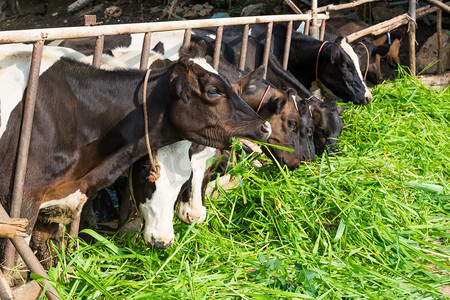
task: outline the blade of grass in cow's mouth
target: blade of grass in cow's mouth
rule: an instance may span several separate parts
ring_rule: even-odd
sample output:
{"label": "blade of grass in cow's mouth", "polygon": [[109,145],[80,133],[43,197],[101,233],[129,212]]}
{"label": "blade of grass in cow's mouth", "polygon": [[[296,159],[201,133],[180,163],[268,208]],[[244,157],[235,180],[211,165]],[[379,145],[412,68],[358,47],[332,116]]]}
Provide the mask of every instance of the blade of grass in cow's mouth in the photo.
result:
{"label": "blade of grass in cow's mouth", "polygon": [[242,137],[237,137],[236,139],[241,142],[242,142],[244,146],[248,147],[252,152],[258,153],[262,153],[262,151],[260,147],[255,143],[254,142],[249,140]]}

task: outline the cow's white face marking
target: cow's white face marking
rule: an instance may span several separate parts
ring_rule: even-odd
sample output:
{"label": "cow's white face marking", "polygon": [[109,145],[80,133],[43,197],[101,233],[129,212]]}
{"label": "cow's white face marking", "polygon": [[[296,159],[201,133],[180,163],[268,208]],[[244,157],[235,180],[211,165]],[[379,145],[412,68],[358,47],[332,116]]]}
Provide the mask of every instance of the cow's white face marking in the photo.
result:
{"label": "cow's white face marking", "polygon": [[161,167],[161,176],[156,182],[156,189],[152,195],[152,199],[146,199],[146,202],[139,205],[140,215],[145,221],[145,225],[143,229],[143,235],[146,242],[153,244],[156,242],[163,242],[168,245],[174,238],[174,232],[172,223],[174,212],[174,205],[183,184],[189,179],[191,172],[191,167],[189,159],[189,149],[192,143],[188,141],[182,141],[157,149],[158,161]]}
{"label": "cow's white face marking", "polygon": [[[28,82],[33,45],[19,44],[6,44],[0,46],[0,114],[0,139],[5,131],[8,120],[12,111],[22,99],[26,87]],[[49,68],[63,56],[76,60],[80,60],[86,57],[86,56],[71,49],[60,47],[44,47],[43,51],[40,71],[40,75]]]}
{"label": "cow's white face marking", "polygon": [[51,211],[55,211],[55,214],[47,213],[46,216],[51,214],[50,218],[46,219],[46,222],[51,222],[64,224],[68,224],[72,222],[76,218],[80,216],[83,206],[87,200],[87,196],[79,190],[61,199],[56,199],[45,202],[40,206],[39,210]]}
{"label": "cow's white face marking", "polygon": [[216,70],[207,62],[205,58],[204,58],[197,57],[190,60],[192,61],[206,70],[212,73],[217,74],[218,74],[217,70]]}
{"label": "cow's white face marking", "polygon": [[189,224],[193,222],[195,218],[199,217],[198,224],[204,221],[206,217],[206,208],[203,204],[202,193],[202,183],[206,169],[206,164],[207,160],[215,155],[217,149],[209,147],[207,147],[202,151],[192,155],[190,163],[191,163],[193,174],[192,173],[191,192],[191,197],[188,202],[184,202],[180,201],[176,209],[177,215],[181,220]]}
{"label": "cow's white face marking", "polygon": [[372,97],[371,93],[366,85],[361,72],[360,69],[360,65],[358,56],[356,54],[353,49],[347,42],[346,38],[343,38],[341,42],[341,46],[343,49],[350,57],[353,62],[359,78],[363,85],[365,89],[365,94],[363,95],[367,98],[371,99]]}
{"label": "cow's white face marking", "polygon": [[296,100],[296,96],[295,95],[291,95],[291,97],[295,106],[296,110],[298,111],[297,101]]}

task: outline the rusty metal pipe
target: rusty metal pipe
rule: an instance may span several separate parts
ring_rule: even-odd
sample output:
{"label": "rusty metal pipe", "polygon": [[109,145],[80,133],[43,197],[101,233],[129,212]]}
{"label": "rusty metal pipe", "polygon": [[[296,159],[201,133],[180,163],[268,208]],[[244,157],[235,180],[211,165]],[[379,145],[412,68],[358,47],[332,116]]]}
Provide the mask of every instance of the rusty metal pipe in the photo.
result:
{"label": "rusty metal pipe", "polygon": [[[21,237],[17,236],[11,239],[10,239],[12,243],[19,253],[27,266],[32,272],[41,276],[48,279],[48,275],[30,248],[26,241]],[[58,293],[52,285],[46,280],[43,280],[39,283],[42,287],[47,286],[46,295],[49,299],[59,299]],[[7,220],[10,218],[5,210],[1,204],[0,206],[0,218]]]}
{"label": "rusty metal pipe", "polygon": [[263,63],[265,67],[264,76],[263,78],[265,79],[266,78],[268,63],[270,50],[271,46],[271,42],[273,27],[273,22],[271,22],[267,24],[267,30],[265,44],[263,56]]}
{"label": "rusty metal pipe", "polygon": [[[27,164],[34,114],[40,67],[44,43],[42,40],[34,44],[31,62],[30,70],[24,106],[24,110],[17,157],[16,171],[15,173],[12,197],[11,203],[10,216],[14,218],[20,217],[20,213],[22,202]],[[5,250],[5,262],[4,264],[6,269],[11,269],[14,264],[15,251],[10,242],[7,242]]]}
{"label": "rusty metal pipe", "polygon": [[291,41],[293,28],[293,21],[289,21],[286,33],[286,39],[284,49],[283,59],[282,66],[284,70],[287,70],[289,55]]}
{"label": "rusty metal pipe", "polygon": [[322,42],[324,39],[324,38],[326,27],[326,20],[322,20],[322,23],[320,29],[320,34],[319,38]]}
{"label": "rusty metal pipe", "polygon": [[94,54],[93,57],[93,61],[92,65],[95,67],[99,68],[101,67],[103,50],[104,42],[104,35],[101,35],[97,37],[95,44]]}
{"label": "rusty metal pipe", "polygon": [[148,67],[149,56],[151,44],[151,36],[152,32],[147,32],[144,36],[143,44],[142,49],[140,61],[140,69],[143,70],[147,69]]}
{"label": "rusty metal pipe", "polygon": [[215,44],[213,60],[213,68],[216,70],[218,70],[220,56],[221,54],[221,47],[223,32],[223,26],[218,26],[220,27],[217,27]]}
{"label": "rusty metal pipe", "polygon": [[242,39],[240,56],[239,67],[239,69],[244,70],[245,66],[247,52],[248,42],[249,28],[249,24],[244,25],[244,29]]}
{"label": "rusty metal pipe", "polygon": [[190,28],[189,28],[185,30],[183,41],[183,47],[185,47],[189,46],[191,38],[192,29]]}
{"label": "rusty metal pipe", "polygon": [[[220,26],[276,22],[301,21],[310,19],[310,14],[279,15],[257,16],[228,18],[208,19],[148,23],[92,26],[76,27],[54,28],[6,31],[0,32],[0,44],[14,43],[33,42],[43,40],[68,39],[75,38],[96,37],[102,35],[113,35],[162,31],[183,30],[186,28],[202,28]],[[330,16],[323,14],[318,14],[316,19],[328,19]]]}

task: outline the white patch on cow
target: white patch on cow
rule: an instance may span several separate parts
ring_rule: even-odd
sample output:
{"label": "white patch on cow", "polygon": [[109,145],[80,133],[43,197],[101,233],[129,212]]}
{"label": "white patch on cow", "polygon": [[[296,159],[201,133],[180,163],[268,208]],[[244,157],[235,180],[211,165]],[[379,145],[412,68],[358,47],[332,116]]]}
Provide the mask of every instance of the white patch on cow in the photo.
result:
{"label": "white patch on cow", "polygon": [[179,202],[176,210],[177,216],[183,221],[189,224],[193,222],[195,218],[199,218],[196,224],[203,222],[206,217],[206,208],[203,204],[202,193],[202,183],[206,169],[207,160],[215,155],[217,149],[210,147],[206,147],[204,150],[191,156],[192,175],[191,190],[191,197],[188,202]]}
{"label": "white patch on cow", "polygon": [[299,26],[295,29],[294,30],[295,32],[302,33],[303,35],[305,28],[305,21],[301,21]]}
{"label": "white patch on cow", "polygon": [[207,34],[206,37],[211,38],[209,39],[215,40],[216,39],[216,35],[214,34]]}
{"label": "white patch on cow", "polygon": [[208,63],[205,58],[204,58],[197,57],[190,60],[192,61],[211,73],[218,74],[217,70],[214,69],[211,64]]}
{"label": "white patch on cow", "polygon": [[[120,61],[124,64],[126,68],[133,68],[137,69],[140,67],[141,53],[142,50],[119,47],[112,51],[114,58]],[[162,55],[153,51],[150,51],[148,63],[147,68],[157,59],[165,59]],[[102,64],[104,63],[106,62],[102,62]]]}
{"label": "white patch on cow", "polygon": [[251,36],[252,34],[252,28],[249,28],[249,32],[248,35]]}
{"label": "white patch on cow", "polygon": [[[102,55],[101,68],[107,70],[130,69],[129,68],[125,62],[109,55],[105,54]],[[88,64],[92,64],[93,60],[93,55],[88,56],[84,57],[78,61]]]}
{"label": "white patch on cow", "polygon": [[45,202],[40,205],[40,210],[44,209],[46,210],[65,211],[64,215],[59,213],[54,215],[51,219],[47,220],[48,222],[52,222],[64,224],[68,224],[72,222],[75,218],[80,216],[83,206],[87,200],[87,195],[78,190],[62,199],[56,199]]}
{"label": "white patch on cow", "polygon": [[[0,118],[1,122],[0,127],[0,139],[6,129],[6,126],[10,115],[13,110],[22,99],[25,90],[28,82],[33,45],[19,44],[5,44],[0,46],[0,111],[1,115]],[[63,56],[76,60],[79,60],[86,57],[86,56],[71,49],[60,47],[44,47],[43,51],[40,71],[40,75],[44,72]]]}
{"label": "white patch on cow", "polygon": [[341,46],[345,52],[349,55],[353,62],[358,75],[365,89],[365,93],[364,96],[369,99],[373,98],[372,97],[371,93],[366,85],[361,72],[360,67],[359,59],[358,57],[351,46],[347,43],[347,39],[345,37],[341,42]]}
{"label": "white patch on cow", "polygon": [[183,184],[189,179],[191,172],[191,166],[189,158],[189,149],[192,143],[188,141],[182,141],[163,147],[157,150],[158,162],[161,166],[160,177],[156,182],[156,189],[151,199],[146,199],[145,203],[139,205],[140,215],[145,221],[145,225],[143,229],[143,233],[145,241],[152,244],[156,242],[162,242],[170,245],[174,238],[174,232],[172,223],[174,211],[174,205]]}
{"label": "white patch on cow", "polygon": [[[162,42],[164,45],[164,57],[173,61],[178,59],[178,52],[181,47],[183,43],[184,37],[184,30],[172,30],[174,31],[169,31],[153,32],[151,36],[151,44],[150,48],[153,49],[158,42]],[[131,43],[129,49],[140,50],[141,52],[144,38],[144,32],[139,34],[131,34]]]}
{"label": "white patch on cow", "polygon": [[298,111],[297,101],[296,100],[296,96],[295,95],[291,95],[291,97],[295,106],[296,110]]}

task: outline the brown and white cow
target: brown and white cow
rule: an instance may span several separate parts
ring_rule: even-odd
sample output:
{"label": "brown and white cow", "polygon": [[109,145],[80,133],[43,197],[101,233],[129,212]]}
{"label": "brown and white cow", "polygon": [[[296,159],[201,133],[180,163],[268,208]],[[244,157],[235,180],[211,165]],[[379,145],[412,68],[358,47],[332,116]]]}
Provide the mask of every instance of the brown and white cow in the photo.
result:
{"label": "brown and white cow", "polygon": [[[60,212],[65,210],[66,221],[77,216],[87,197],[110,184],[132,164],[147,153],[144,137],[144,117],[142,99],[145,71],[135,70],[102,70],[64,57],[71,50],[55,47],[45,47],[35,110],[21,216],[29,219],[28,233],[35,224],[39,209],[57,208]],[[186,51],[180,49],[180,59],[167,67],[152,70],[148,81],[147,94],[149,137],[153,151],[184,139],[218,148],[229,147],[233,136],[243,136],[255,139],[267,139],[271,131],[270,125],[254,112],[233,90],[224,78],[205,69],[193,61]],[[30,48],[25,45],[7,45],[0,48],[1,78],[10,78],[7,89],[16,93],[1,93],[0,103],[8,102],[6,116],[2,106],[0,146],[0,201],[9,209],[23,105],[22,95],[26,85],[27,71],[23,70],[30,60]],[[52,222],[61,222],[62,213],[58,213]]]}

